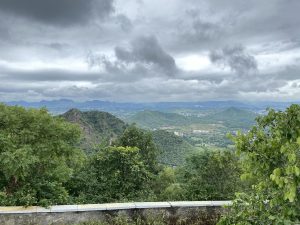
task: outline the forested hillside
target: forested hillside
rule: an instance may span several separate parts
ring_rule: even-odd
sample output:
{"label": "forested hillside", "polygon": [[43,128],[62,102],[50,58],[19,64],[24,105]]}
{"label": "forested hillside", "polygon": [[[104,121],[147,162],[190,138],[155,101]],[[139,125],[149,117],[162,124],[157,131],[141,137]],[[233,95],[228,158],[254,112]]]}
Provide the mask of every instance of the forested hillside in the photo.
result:
{"label": "forested hillside", "polygon": [[[72,109],[67,112],[61,115],[64,118],[68,121],[79,125],[83,132],[82,138],[80,143],[80,147],[82,147],[85,151],[90,153],[94,151],[99,144],[104,145],[108,145],[112,144],[121,135],[128,125],[124,122],[111,114],[106,112],[92,111],[82,112],[76,109]],[[161,130],[157,130],[149,133],[153,135],[154,142],[159,149],[158,160],[161,163],[169,165],[178,165],[183,163],[187,154],[192,152],[196,149],[182,138],[177,136],[172,133],[165,131]],[[179,118],[183,116],[178,115]],[[176,118],[177,115],[173,117]]]}
{"label": "forested hillside", "polygon": [[257,116],[257,114],[251,111],[241,109],[233,107],[231,107],[224,110],[225,111],[218,112],[214,114],[208,115],[202,118],[201,117],[201,122],[206,123],[220,123],[229,128],[241,128],[248,129],[255,123],[255,119]]}
{"label": "forested hillside", "polygon": [[181,115],[174,113],[170,113],[155,111],[150,111],[146,110],[137,113],[128,119],[128,122],[135,123],[141,127],[146,128],[151,128],[151,129],[155,128],[171,126],[180,126],[185,125],[190,123],[191,121],[190,119]]}
{"label": "forested hillside", "polygon": [[177,136],[173,133],[167,131],[161,130],[157,130],[152,132],[153,136],[153,139],[155,143],[160,150],[159,159],[158,159],[161,163],[174,166],[177,165],[182,165],[184,162],[186,157],[197,150],[197,148],[196,148],[190,144],[181,137]]}
{"label": "forested hillside", "polygon": [[89,152],[97,145],[101,143],[106,144],[111,142],[117,138],[125,129],[127,125],[123,121],[109,113],[105,112],[97,111],[91,111],[83,112],[76,109],[72,109],[61,115],[64,118],[68,121],[79,125],[83,132],[81,143],[82,148]]}

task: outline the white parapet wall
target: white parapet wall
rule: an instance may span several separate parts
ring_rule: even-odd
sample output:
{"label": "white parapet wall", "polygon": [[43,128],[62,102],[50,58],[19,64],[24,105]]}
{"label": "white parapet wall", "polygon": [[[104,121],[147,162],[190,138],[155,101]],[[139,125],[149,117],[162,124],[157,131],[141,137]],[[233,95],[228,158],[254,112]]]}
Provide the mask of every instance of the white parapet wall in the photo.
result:
{"label": "white parapet wall", "polygon": [[194,217],[196,216],[203,217],[203,220],[209,218],[210,222],[202,224],[215,224],[215,222],[224,211],[224,206],[228,206],[231,205],[231,201],[179,201],[175,202],[140,202],[118,203],[96,204],[74,205],[58,205],[45,208],[36,206],[26,207],[20,207],[16,206],[10,207],[0,207],[0,224],[3,225],[71,225],[76,225],[83,222],[98,221],[107,222],[107,215],[110,217],[117,217],[121,212],[129,217],[136,215],[146,218],[148,214],[160,212],[165,214],[171,220],[175,220],[170,224],[176,224],[176,221],[183,219],[187,220],[190,217]]}

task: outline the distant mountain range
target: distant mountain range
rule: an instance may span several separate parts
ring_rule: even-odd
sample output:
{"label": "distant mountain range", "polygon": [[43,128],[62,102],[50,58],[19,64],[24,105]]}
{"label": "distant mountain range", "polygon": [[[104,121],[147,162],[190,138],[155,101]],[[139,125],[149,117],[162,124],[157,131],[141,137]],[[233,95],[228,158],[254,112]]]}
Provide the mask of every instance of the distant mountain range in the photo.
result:
{"label": "distant mountain range", "polygon": [[37,108],[44,107],[48,108],[49,111],[54,114],[60,114],[67,111],[72,108],[76,108],[84,111],[93,110],[97,110],[110,112],[125,111],[134,111],[151,110],[158,111],[162,110],[183,109],[181,108],[190,109],[219,109],[233,107],[242,109],[257,110],[265,110],[268,106],[277,109],[282,110],[289,106],[290,104],[294,103],[299,104],[300,102],[251,102],[227,101],[215,101],[193,102],[169,102],[147,103],[120,103],[107,101],[93,100],[94,101],[76,102],[71,100],[65,99],[60,100],[46,101],[33,102],[21,101],[5,102],[6,104],[11,105],[20,105],[20,106]]}

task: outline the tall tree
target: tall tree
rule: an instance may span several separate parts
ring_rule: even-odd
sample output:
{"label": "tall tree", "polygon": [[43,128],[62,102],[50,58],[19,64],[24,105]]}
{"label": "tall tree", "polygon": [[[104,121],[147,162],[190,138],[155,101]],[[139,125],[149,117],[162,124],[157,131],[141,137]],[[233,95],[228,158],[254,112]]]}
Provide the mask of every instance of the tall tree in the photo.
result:
{"label": "tall tree", "polygon": [[74,168],[81,164],[83,156],[80,150],[75,148],[80,136],[80,131],[77,126],[70,124],[59,118],[54,118],[44,109],[37,110],[33,109],[27,110],[21,107],[0,104],[0,204],[11,205],[42,205],[66,203],[68,196],[64,184],[71,176]]}
{"label": "tall tree", "polygon": [[252,128],[248,133],[242,134],[240,133],[233,139],[239,154],[242,156],[245,173],[242,178],[249,180],[253,183],[251,191],[238,195],[229,214],[225,215],[219,224],[285,224],[299,224],[300,220],[300,105],[292,105],[285,111],[279,111],[269,110],[267,115],[257,119],[257,125]]}
{"label": "tall tree", "polygon": [[157,162],[158,150],[153,140],[152,135],[150,132],[138,128],[134,125],[130,125],[123,133],[117,142],[117,145],[125,147],[136,147],[140,150],[141,158],[144,162],[147,167],[149,167],[150,171],[155,172],[157,172]]}
{"label": "tall tree", "polygon": [[236,191],[238,191],[241,184],[239,177],[241,172],[238,158],[234,154],[231,150],[204,150],[187,158],[187,162],[179,171],[179,179],[182,187],[185,193],[185,198],[191,200],[229,200],[233,198]]}

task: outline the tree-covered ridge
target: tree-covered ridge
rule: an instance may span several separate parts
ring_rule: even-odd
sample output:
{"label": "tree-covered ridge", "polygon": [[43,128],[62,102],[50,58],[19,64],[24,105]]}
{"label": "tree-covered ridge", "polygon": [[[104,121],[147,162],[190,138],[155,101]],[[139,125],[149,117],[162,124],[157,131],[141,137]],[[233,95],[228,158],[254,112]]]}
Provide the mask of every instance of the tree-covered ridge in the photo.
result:
{"label": "tree-covered ridge", "polygon": [[231,107],[219,112],[218,112],[214,114],[205,116],[206,117],[201,118],[201,122],[206,123],[221,123],[230,128],[242,128],[247,129],[253,125],[255,124],[255,119],[257,116],[257,114],[253,112],[233,107]]}
{"label": "tree-covered ridge", "polygon": [[135,123],[140,126],[144,128],[152,128],[150,129],[168,126],[179,126],[189,124],[191,123],[190,119],[187,118],[181,115],[174,113],[168,113],[164,112],[156,111],[145,110],[145,111],[138,112],[134,115],[132,117],[128,118],[128,122]]}
{"label": "tree-covered ridge", "polygon": [[173,133],[167,131],[161,130],[157,130],[152,132],[154,142],[160,150],[158,161],[163,164],[176,166],[177,165],[182,165],[184,162],[186,157],[192,153],[198,150],[198,149],[193,146],[186,141],[183,137],[178,136]]}
{"label": "tree-covered ridge", "polygon": [[141,127],[145,128],[156,129],[175,126],[175,127],[182,126],[188,126],[194,124],[221,124],[229,128],[243,128],[247,129],[253,125],[254,125],[257,114],[251,111],[237,108],[233,107],[229,107],[221,110],[219,109],[214,113],[212,112],[207,115],[203,116],[196,116],[194,115],[190,116],[186,116],[175,113],[164,112],[158,111],[151,111],[147,110],[139,112],[127,119],[130,123],[131,122],[135,123]]}
{"label": "tree-covered ridge", "polygon": [[[180,137],[183,137],[188,143],[197,148],[227,148],[232,146],[233,142],[226,137],[227,133],[235,133],[239,130],[246,131],[250,129],[255,123],[255,119],[258,115],[257,112],[233,107],[228,108],[217,108],[212,110],[202,109],[193,110],[189,109],[176,109],[171,113],[152,111],[144,111],[136,113],[133,117],[137,126],[147,129],[156,130],[164,130],[175,134]],[[161,143],[158,139],[158,144],[162,147],[166,148],[166,151],[169,152],[168,145]],[[177,148],[173,144],[172,147]],[[130,122],[130,119],[126,120]]]}
{"label": "tree-covered ridge", "polygon": [[64,118],[68,121],[79,125],[82,131],[83,135],[81,142],[81,147],[90,152],[97,144],[102,143],[109,143],[116,139],[125,129],[127,125],[123,121],[111,114],[106,112],[96,111],[89,111],[83,112],[76,109],[72,109],[61,115]]}
{"label": "tree-covered ridge", "polygon": [[[90,111],[82,112],[76,109],[72,109],[62,115],[67,121],[77,124],[81,127],[83,135],[80,146],[88,152],[95,151],[97,145],[102,142],[102,144],[113,144],[118,137],[124,137],[124,136],[128,130],[123,134],[127,125],[121,120],[109,113],[97,111]],[[190,144],[181,137],[177,136],[172,133],[163,130],[151,131],[145,131],[143,132],[153,136],[153,140],[156,146],[159,150],[158,159],[159,162],[167,165],[178,165],[183,164],[185,158],[189,153],[193,152],[197,149]],[[142,137],[138,136],[142,131],[136,132],[132,130],[129,132],[134,132],[133,137],[135,136],[137,140]],[[130,146],[136,146],[135,144]]]}

